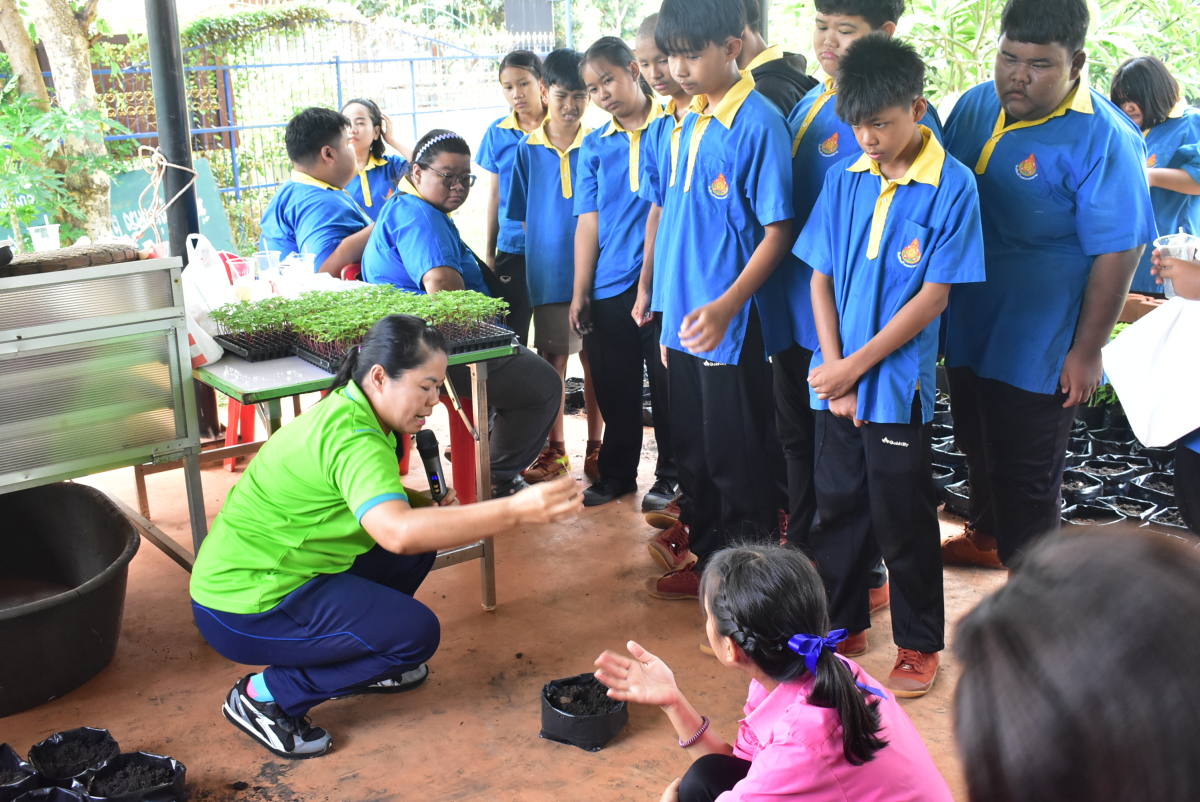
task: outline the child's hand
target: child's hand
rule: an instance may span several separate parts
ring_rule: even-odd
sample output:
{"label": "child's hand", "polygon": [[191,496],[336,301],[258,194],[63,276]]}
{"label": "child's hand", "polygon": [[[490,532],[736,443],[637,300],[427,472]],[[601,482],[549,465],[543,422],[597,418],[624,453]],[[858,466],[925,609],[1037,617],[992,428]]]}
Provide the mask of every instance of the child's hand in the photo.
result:
{"label": "child's hand", "polygon": [[1200,261],[1189,261],[1172,257],[1160,256],[1159,250],[1153,252],[1151,273],[1155,276],[1156,283],[1161,285],[1164,279],[1171,280],[1176,295],[1191,300],[1200,300]]}
{"label": "child's hand", "polygon": [[851,359],[838,359],[829,361],[811,371],[808,377],[808,382],[817,393],[819,400],[830,400],[840,398],[853,389],[861,376]]}
{"label": "child's hand", "polygon": [[681,344],[692,353],[711,351],[718,347],[724,338],[733,315],[732,311],[726,309],[719,299],[694,310],[685,317],[679,332]]}
{"label": "child's hand", "polygon": [[569,311],[569,325],[572,332],[578,337],[582,338],[586,335],[591,333],[593,327],[590,318],[590,299],[583,296],[577,296],[572,299]]}
{"label": "child's hand", "polygon": [[594,662],[598,669],[595,673],[596,679],[609,688],[608,696],[616,700],[669,707],[675,705],[678,700],[678,691],[672,671],[661,659],[647,651],[636,642],[628,641],[627,647],[632,659],[607,650]]}
{"label": "child's hand", "polygon": [[1060,389],[1068,396],[1062,407],[1067,408],[1085,403],[1089,400],[1094,392],[1100,385],[1103,375],[1102,360],[1100,350],[1090,354],[1074,346],[1069,351],[1065,359],[1059,382]]}
{"label": "child's hand", "polygon": [[835,416],[852,419],[856,427],[864,426],[865,422],[857,418],[857,390],[856,387],[846,394],[829,401],[829,409]]}
{"label": "child's hand", "polygon": [[679,802],[679,789],[681,785],[681,778],[677,778],[665,789],[663,794],[660,799],[660,802]]}
{"label": "child's hand", "polygon": [[650,323],[653,318],[653,313],[650,309],[651,301],[651,294],[639,286],[636,300],[631,313],[634,321],[640,328]]}

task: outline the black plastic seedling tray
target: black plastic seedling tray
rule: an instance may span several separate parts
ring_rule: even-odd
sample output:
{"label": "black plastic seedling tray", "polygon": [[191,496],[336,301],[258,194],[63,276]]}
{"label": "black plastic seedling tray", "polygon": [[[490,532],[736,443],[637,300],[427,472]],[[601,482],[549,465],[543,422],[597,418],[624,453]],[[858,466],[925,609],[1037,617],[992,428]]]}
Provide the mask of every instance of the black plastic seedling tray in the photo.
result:
{"label": "black plastic seedling tray", "polygon": [[291,355],[296,342],[296,337],[292,334],[279,333],[268,335],[258,335],[255,339],[260,341],[253,344],[248,342],[249,338],[246,334],[219,335],[214,338],[223,348],[250,362],[257,362],[286,357]]}
{"label": "black plastic seedling tray", "polygon": [[344,354],[337,358],[329,358],[316,353],[298,343],[293,346],[293,353],[303,360],[312,364],[331,374],[336,374],[339,370],[345,358]]}
{"label": "black plastic seedling tray", "polygon": [[511,345],[515,333],[509,328],[495,324],[487,323],[480,325],[475,337],[448,337],[447,340],[451,355],[487,350]]}

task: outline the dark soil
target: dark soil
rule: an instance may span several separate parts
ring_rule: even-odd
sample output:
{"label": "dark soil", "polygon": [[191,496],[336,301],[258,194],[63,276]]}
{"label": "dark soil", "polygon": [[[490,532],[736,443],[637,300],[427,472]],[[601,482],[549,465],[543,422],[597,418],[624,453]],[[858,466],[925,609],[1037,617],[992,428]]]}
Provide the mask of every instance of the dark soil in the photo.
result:
{"label": "dark soil", "polygon": [[620,703],[606,696],[607,688],[596,681],[585,685],[574,685],[551,693],[551,701],[554,707],[561,711],[574,716],[587,716],[603,714],[610,712],[617,707]]}
{"label": "dark soil", "polygon": [[1177,509],[1175,509],[1158,516],[1155,520],[1160,523],[1179,526],[1184,526],[1185,524],[1181,514]]}
{"label": "dark soil", "polygon": [[17,783],[25,779],[30,774],[17,770],[0,770],[0,786],[5,786]]}
{"label": "dark soil", "polygon": [[1130,468],[1126,466],[1122,467],[1102,467],[1086,466],[1081,468],[1086,473],[1099,476],[1109,476],[1127,472]]}
{"label": "dark soil", "polygon": [[171,782],[173,774],[172,770],[166,766],[129,765],[94,781],[90,790],[90,796],[111,797],[159,787]]}
{"label": "dark soil", "polygon": [[1167,480],[1154,480],[1156,481],[1145,482],[1142,486],[1146,489],[1152,490],[1164,493],[1169,495],[1173,495],[1174,491],[1173,481]]}
{"label": "dark soil", "polygon": [[1069,520],[1071,523],[1079,525],[1091,525],[1096,523],[1096,519],[1082,518],[1073,518]]}
{"label": "dark soil", "polygon": [[1117,510],[1129,517],[1138,518],[1146,511],[1147,507],[1124,503],[1116,503],[1111,505]]}
{"label": "dark soil", "polygon": [[1091,487],[1092,486],[1080,480],[1071,480],[1062,482],[1062,491],[1075,492]]}
{"label": "dark soil", "polygon": [[64,779],[76,776],[92,766],[98,765],[116,755],[112,742],[84,743],[70,739],[57,744],[48,744],[39,756],[39,763],[44,773],[52,779]]}

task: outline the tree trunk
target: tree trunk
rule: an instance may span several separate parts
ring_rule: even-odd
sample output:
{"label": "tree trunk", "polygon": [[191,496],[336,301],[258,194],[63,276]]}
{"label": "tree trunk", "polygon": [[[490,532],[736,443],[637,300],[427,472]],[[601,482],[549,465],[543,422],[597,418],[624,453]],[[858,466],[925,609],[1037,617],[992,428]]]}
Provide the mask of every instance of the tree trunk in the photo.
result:
{"label": "tree trunk", "polygon": [[[73,13],[67,0],[28,0],[28,12],[46,49],[51,68],[57,105],[66,110],[97,110],[98,106],[92,73],[88,27],[95,5],[89,2],[82,20]],[[68,189],[75,198],[86,217],[83,227],[87,235],[93,239],[106,234],[111,235],[110,182],[105,172],[88,173],[68,180]],[[106,151],[102,142],[92,144],[71,136],[63,145],[67,154],[103,155]]]}
{"label": "tree trunk", "polygon": [[18,78],[18,92],[33,94],[40,101],[44,108],[48,108],[50,103],[48,92],[43,79],[35,47],[29,35],[28,30],[17,9],[15,0],[0,0],[0,40],[7,54],[14,73]]}

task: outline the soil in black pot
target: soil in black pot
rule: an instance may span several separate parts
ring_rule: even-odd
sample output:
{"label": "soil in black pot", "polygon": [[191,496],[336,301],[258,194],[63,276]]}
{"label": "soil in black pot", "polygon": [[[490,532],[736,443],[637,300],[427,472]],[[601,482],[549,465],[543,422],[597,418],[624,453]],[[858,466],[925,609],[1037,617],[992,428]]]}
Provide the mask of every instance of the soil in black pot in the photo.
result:
{"label": "soil in black pot", "polygon": [[104,797],[111,797],[154,788],[168,784],[172,781],[173,773],[171,769],[165,766],[129,765],[94,781],[89,793],[93,796]]}
{"label": "soil in black pot", "polygon": [[43,773],[53,779],[63,779],[76,776],[90,767],[101,764],[115,755],[114,745],[110,742],[85,743],[75,740],[65,740],[56,744],[47,744],[39,756],[38,762]]}
{"label": "soil in black pot", "polygon": [[1154,480],[1145,482],[1141,486],[1147,489],[1152,490],[1173,496],[1174,490],[1173,482],[1168,480]]}
{"label": "soil in black pot", "polygon": [[1089,487],[1092,486],[1080,480],[1067,480],[1062,483],[1062,490],[1069,492],[1077,492]]}
{"label": "soil in black pot", "polygon": [[1132,502],[1112,502],[1113,508],[1130,518],[1139,518],[1146,508],[1138,505]]}
{"label": "soil in black pot", "polygon": [[1185,523],[1181,514],[1178,508],[1170,508],[1154,518],[1156,522],[1183,527]]}
{"label": "soil in black pot", "polygon": [[554,707],[567,714],[577,716],[589,716],[602,714],[610,712],[618,706],[619,702],[606,696],[607,688],[598,682],[578,685],[573,685],[562,689],[551,695],[551,701]]}
{"label": "soil in black pot", "polygon": [[0,786],[5,786],[17,783],[25,779],[30,773],[17,770],[0,770]]}

